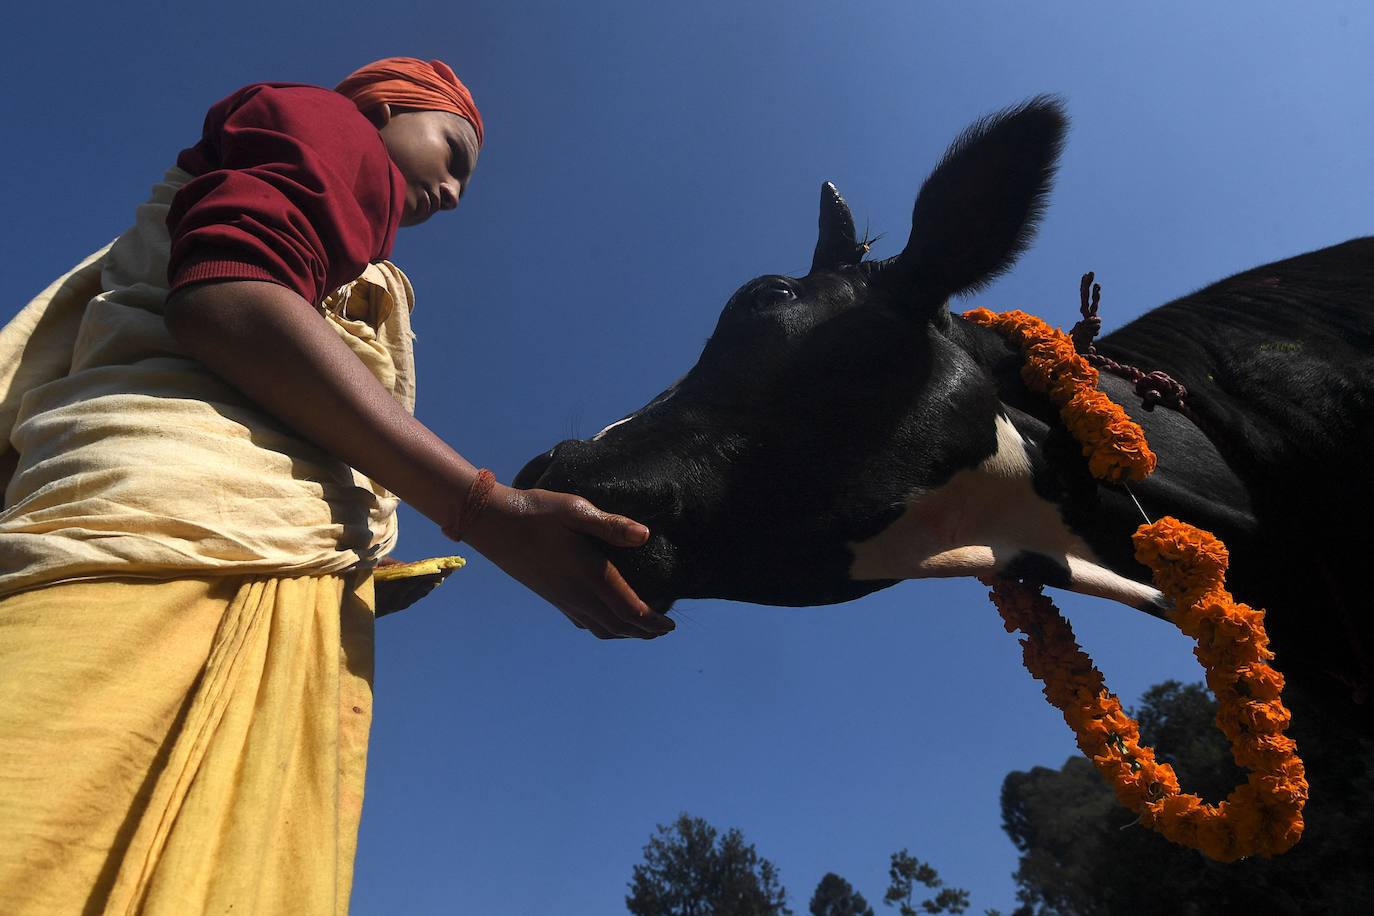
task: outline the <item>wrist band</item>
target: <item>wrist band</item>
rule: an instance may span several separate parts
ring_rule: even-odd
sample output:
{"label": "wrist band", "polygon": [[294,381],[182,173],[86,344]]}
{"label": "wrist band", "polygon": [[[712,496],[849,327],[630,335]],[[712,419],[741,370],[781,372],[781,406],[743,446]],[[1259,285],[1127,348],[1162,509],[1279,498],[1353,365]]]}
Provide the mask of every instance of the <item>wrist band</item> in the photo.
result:
{"label": "wrist band", "polygon": [[443,534],[455,541],[460,541],[465,533],[480,516],[485,507],[496,484],[496,477],[490,469],[482,468],[478,472],[471,485],[463,502],[459,507],[452,522],[442,528]]}

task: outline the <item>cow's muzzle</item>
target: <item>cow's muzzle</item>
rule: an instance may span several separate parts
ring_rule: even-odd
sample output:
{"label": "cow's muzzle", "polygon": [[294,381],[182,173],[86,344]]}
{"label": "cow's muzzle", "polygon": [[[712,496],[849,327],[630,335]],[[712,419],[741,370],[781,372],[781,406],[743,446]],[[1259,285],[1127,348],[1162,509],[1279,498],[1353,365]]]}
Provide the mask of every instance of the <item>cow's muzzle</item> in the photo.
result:
{"label": "cow's muzzle", "polygon": [[528,461],[511,483],[519,489],[542,489],[579,495],[604,512],[627,516],[650,528],[650,541],[640,548],[619,548],[596,542],[642,598],[656,609],[667,606],[677,595],[672,580],[680,552],[678,542],[682,506],[680,488],[668,475],[628,473],[615,456],[595,443],[582,440],[568,440]]}

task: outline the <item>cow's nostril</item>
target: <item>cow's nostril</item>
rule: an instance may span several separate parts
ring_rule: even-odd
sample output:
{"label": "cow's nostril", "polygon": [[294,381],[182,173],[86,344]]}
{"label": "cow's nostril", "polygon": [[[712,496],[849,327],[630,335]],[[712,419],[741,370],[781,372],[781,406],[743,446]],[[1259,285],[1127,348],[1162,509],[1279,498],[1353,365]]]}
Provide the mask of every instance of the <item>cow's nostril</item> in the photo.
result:
{"label": "cow's nostril", "polygon": [[[586,444],[582,440],[570,439],[559,443],[547,452],[531,460],[517,475],[511,485],[520,489],[529,489],[537,486],[546,473],[557,464],[562,462],[558,475],[563,476],[575,467],[565,459],[575,458]],[[570,489],[565,486],[553,486],[552,489]]]}
{"label": "cow's nostril", "polygon": [[512,486],[518,489],[529,489],[533,487],[552,462],[557,449],[556,447],[529,461],[517,474],[512,482]]}

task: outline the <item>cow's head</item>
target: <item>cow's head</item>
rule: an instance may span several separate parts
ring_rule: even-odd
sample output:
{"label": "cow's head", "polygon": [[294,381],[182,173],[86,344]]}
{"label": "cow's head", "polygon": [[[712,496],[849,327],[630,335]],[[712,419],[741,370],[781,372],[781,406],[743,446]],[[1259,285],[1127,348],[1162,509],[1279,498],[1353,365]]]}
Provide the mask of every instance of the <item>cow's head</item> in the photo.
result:
{"label": "cow's head", "polygon": [[830,603],[857,597],[903,576],[874,570],[856,576],[856,545],[871,543],[910,509],[912,495],[946,486],[958,473],[985,466],[998,450],[999,397],[992,382],[956,338],[965,332],[947,309],[950,296],[980,287],[1007,269],[1029,242],[1049,189],[1067,122],[1058,101],[1042,97],[976,122],[956,140],[919,192],[908,242],[901,253],[883,262],[865,262],[849,210],[832,184],[822,187],[819,236],[810,273],[803,277],[764,275],[745,284],[730,298],[695,367],[648,405],[588,440],[568,440],[526,465],[516,483],[582,494],[602,508],[640,519],[654,533],[645,548],[614,552],[615,563],[645,600],[660,608],[679,597],[715,597],[782,605]]}

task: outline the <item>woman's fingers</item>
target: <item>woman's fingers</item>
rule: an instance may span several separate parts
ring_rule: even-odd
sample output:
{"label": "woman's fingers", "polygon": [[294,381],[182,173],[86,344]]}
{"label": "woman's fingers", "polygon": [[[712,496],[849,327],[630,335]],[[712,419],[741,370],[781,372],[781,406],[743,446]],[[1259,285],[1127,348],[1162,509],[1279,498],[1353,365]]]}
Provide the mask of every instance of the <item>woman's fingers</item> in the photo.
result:
{"label": "woman's fingers", "polygon": [[599,570],[589,571],[585,579],[591,586],[590,590],[578,589],[579,593],[574,599],[554,602],[575,624],[592,632],[600,638],[655,638],[673,630],[676,625],[664,615],[656,614],[640,601],[613,565],[604,560],[598,560]]}
{"label": "woman's fingers", "polygon": [[[595,597],[600,607],[592,612],[602,626],[619,636],[653,638],[672,631],[674,623],[664,616],[653,612],[638,596],[615,567],[603,559],[598,559],[598,569],[595,579]],[[649,532],[645,526],[625,516],[604,512],[584,498],[571,496],[566,504],[571,529],[600,539],[614,545],[632,548],[641,546],[648,540]]]}
{"label": "woman's fingers", "polygon": [[615,546],[632,548],[642,546],[649,539],[649,531],[645,526],[625,516],[608,513],[603,511],[584,498],[570,496],[569,507],[570,527],[582,533],[588,534]]}
{"label": "woman's fingers", "polygon": [[570,600],[553,602],[575,626],[588,630],[601,639],[635,638],[651,639],[671,631],[675,626],[668,618],[648,612],[643,615],[634,610],[629,602],[633,593],[609,564],[605,564],[610,573],[603,584],[591,591],[585,592]]}
{"label": "woman's fingers", "polygon": [[577,627],[591,633],[599,639],[610,639],[623,638],[595,620],[593,616],[580,611],[576,611],[568,608],[560,607],[559,610]]}
{"label": "woman's fingers", "polygon": [[618,619],[621,633],[642,638],[653,638],[670,632],[676,626],[666,616],[654,613],[634,592],[616,568],[608,562],[603,562],[600,580],[597,590],[597,596],[605,608]]}
{"label": "woman's fingers", "polygon": [[631,637],[654,638],[671,631],[675,624],[663,615],[654,613],[637,595],[615,567],[583,536],[590,536],[618,547],[637,548],[650,538],[646,527],[624,516],[604,512],[583,497],[543,490],[515,491],[501,489],[466,539],[503,569],[561,611],[575,625],[603,639]]}

